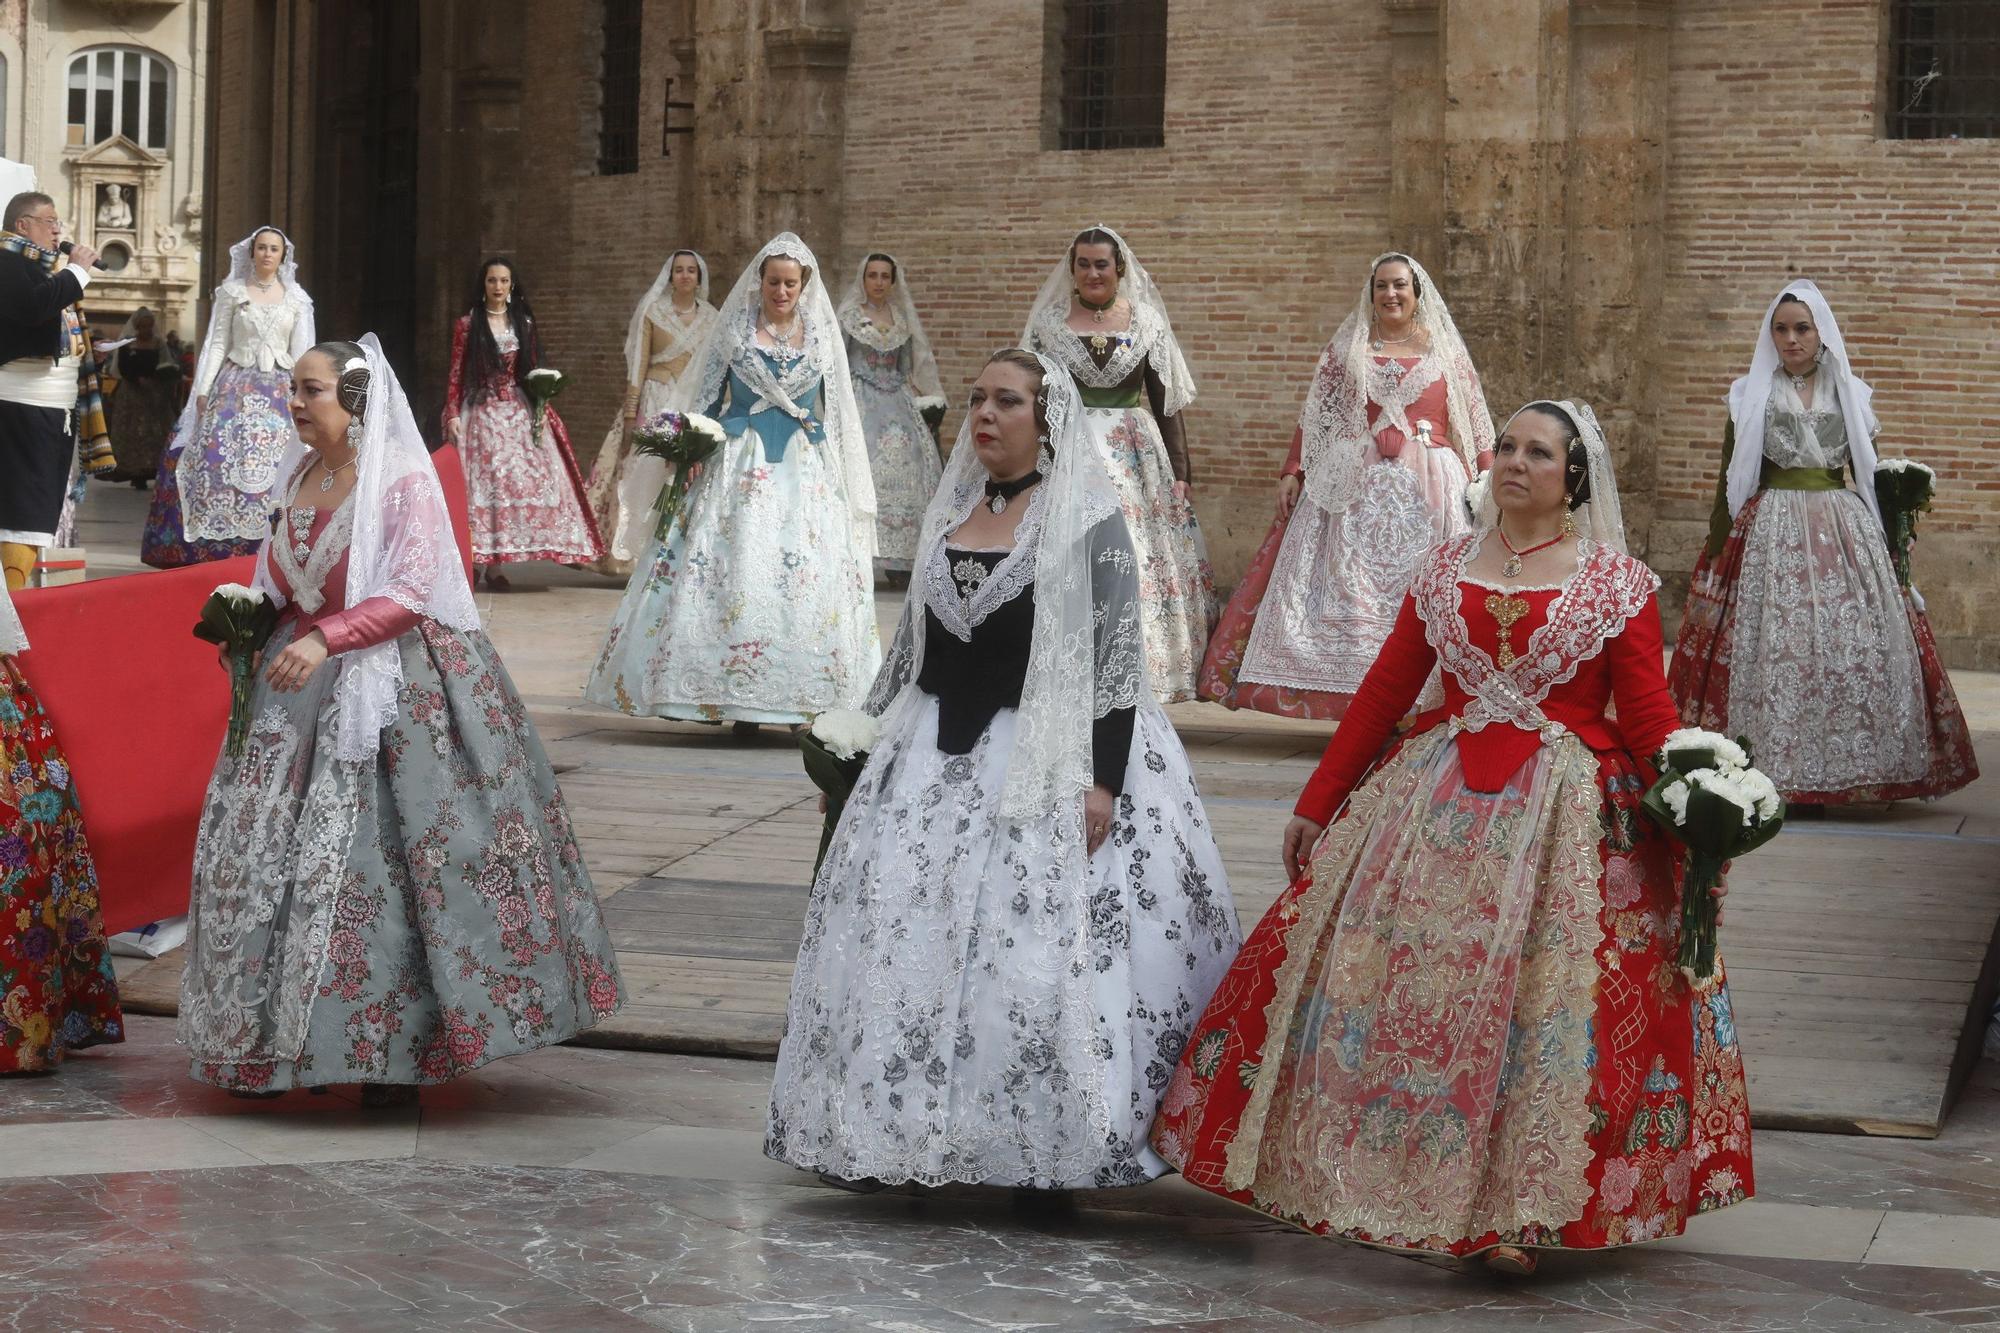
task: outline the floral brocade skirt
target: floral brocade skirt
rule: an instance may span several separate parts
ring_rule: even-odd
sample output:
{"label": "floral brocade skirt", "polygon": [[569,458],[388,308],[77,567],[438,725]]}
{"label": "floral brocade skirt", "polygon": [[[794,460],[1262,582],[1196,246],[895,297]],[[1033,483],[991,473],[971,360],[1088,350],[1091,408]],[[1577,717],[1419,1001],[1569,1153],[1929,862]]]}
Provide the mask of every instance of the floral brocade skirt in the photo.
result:
{"label": "floral brocade skirt", "polygon": [[217,377],[191,436],[179,450],[169,450],[160,461],[141,546],[142,562],[160,569],[254,554],[271,529],[277,471],[296,431],[286,409],[291,390],[289,370],[265,372],[228,362]]}
{"label": "floral brocade skirt", "polygon": [[[270,1090],[341,1083],[431,1084],[446,1081],[498,1058],[564,1041],[614,1011],[621,997],[614,952],[560,792],[523,704],[483,633],[448,630],[427,619],[399,639],[403,680],[396,717],[368,762],[343,761],[335,754],[337,658],[328,660],[297,693],[275,693],[260,676],[253,690],[250,734],[240,758],[219,757],[199,827],[179,1025],[197,1080],[233,1089]],[[266,651],[281,651],[297,622],[286,621]]]}
{"label": "floral brocade skirt", "polygon": [[[1225,608],[1201,665],[1200,696],[1231,707],[1312,720],[1339,721],[1386,641],[1413,576],[1434,546],[1466,531],[1464,465],[1452,448],[1408,445],[1392,460],[1372,454],[1355,500],[1341,513],[1333,515],[1302,493],[1288,522],[1275,521]],[[1419,706],[1427,706],[1439,697],[1433,686]]]}
{"label": "floral brocade skirt", "polygon": [[1679,1234],[1690,1215],[1743,1200],[1753,1189],[1745,1079],[1724,978],[1693,987],[1673,965],[1679,914],[1673,851],[1637,810],[1645,780],[1625,754],[1594,755],[1571,735],[1543,748],[1497,794],[1468,790],[1447,728],[1412,736],[1366,780],[1318,843],[1308,869],[1261,920],[1197,1026],[1163,1103],[1153,1143],[1194,1184],[1319,1232],[1391,1247],[1464,1255],[1499,1243],[1592,1249]]}
{"label": "floral brocade skirt", "polygon": [[51,721],[10,656],[0,655],[0,1074],[54,1069],[67,1051],[125,1040],[118,995],[100,913],[97,880],[72,779]]}
{"label": "floral brocade skirt", "polygon": [[905,384],[886,390],[858,372],[853,377],[854,394],[866,443],[877,502],[876,527],[876,571],[909,572],[916,554],[923,516],[942,479],[942,462],[934,439]]}
{"label": "floral brocade skirt", "polygon": [[1216,609],[1213,572],[1192,505],[1173,494],[1174,477],[1159,428],[1149,410],[1134,408],[1086,408],[1082,422],[1099,451],[1119,498],[1139,567],[1141,613],[1149,682],[1161,703],[1182,702],[1196,697],[1196,680]]}
{"label": "floral brocade skirt", "polygon": [[766,1154],[794,1165],[851,1178],[1049,1188],[1130,1186],[1166,1171],[1146,1136],[1193,1019],[1228,966],[1241,937],[1220,856],[1181,743],[1155,708],[1139,711],[1124,784],[1107,841],[1085,860],[1080,807],[1020,824],[1003,817],[1000,803],[1017,727],[1014,709],[1002,709],[967,756],[937,750],[937,701],[919,693],[899,704],[846,806],[812,891],[771,1098]]}
{"label": "floral brocade skirt", "polygon": [[475,564],[482,566],[535,559],[587,565],[603,557],[604,547],[562,419],[552,406],[546,409],[543,429],[537,438],[531,406],[511,380],[500,389],[470,402],[462,411],[463,437],[461,453],[466,475],[469,523]]}
{"label": "floral brocade skirt", "polygon": [[1720,553],[1697,562],[1669,673],[1669,686],[1688,724],[1750,739],[1757,764],[1792,802],[1824,805],[1939,797],[1970,784],[1979,774],[1966,721],[1940,657],[1928,617],[1895,577],[1881,529],[1856,492],[1764,489],[1744,504]]}

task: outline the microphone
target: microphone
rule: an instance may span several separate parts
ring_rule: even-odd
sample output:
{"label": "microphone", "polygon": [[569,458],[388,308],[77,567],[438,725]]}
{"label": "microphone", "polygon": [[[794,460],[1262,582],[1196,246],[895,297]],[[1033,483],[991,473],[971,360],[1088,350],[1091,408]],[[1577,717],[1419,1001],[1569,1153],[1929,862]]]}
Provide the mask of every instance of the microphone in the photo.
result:
{"label": "microphone", "polygon": [[[57,247],[60,253],[66,256],[70,255],[74,248],[73,242],[63,241]],[[100,263],[93,262],[90,266],[94,271],[102,273],[111,271]]]}

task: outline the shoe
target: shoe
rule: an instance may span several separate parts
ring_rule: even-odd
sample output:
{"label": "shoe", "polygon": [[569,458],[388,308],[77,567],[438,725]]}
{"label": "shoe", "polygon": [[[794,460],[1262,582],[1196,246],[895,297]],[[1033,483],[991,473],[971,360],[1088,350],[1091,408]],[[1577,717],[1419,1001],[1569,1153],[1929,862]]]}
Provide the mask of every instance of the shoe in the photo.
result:
{"label": "shoe", "polygon": [[739,740],[746,740],[754,738],[760,733],[761,724],[756,722],[739,720],[732,723],[732,735]]}
{"label": "shoe", "polygon": [[418,1102],[418,1090],[415,1085],[401,1084],[368,1084],[363,1087],[360,1099],[361,1107],[369,1109],[385,1109],[410,1105]]}
{"label": "shoe", "polygon": [[229,1096],[240,1099],[251,1100],[273,1100],[285,1095],[286,1089],[262,1090],[232,1088],[227,1090]]}
{"label": "shoe", "polygon": [[1536,1257],[1531,1251],[1508,1245],[1501,1245],[1488,1250],[1484,1256],[1484,1263],[1488,1271],[1502,1276],[1523,1278],[1533,1276],[1539,1266]]}

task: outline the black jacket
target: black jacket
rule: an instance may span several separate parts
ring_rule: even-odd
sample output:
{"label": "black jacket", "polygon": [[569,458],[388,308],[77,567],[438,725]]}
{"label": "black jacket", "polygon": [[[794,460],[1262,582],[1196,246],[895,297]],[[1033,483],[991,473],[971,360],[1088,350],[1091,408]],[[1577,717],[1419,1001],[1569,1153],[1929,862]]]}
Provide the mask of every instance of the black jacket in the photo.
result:
{"label": "black jacket", "polygon": [[84,282],[68,268],[49,276],[36,262],[25,256],[0,250],[0,363],[28,357],[59,358],[69,351],[63,335],[61,311],[82,299]]}

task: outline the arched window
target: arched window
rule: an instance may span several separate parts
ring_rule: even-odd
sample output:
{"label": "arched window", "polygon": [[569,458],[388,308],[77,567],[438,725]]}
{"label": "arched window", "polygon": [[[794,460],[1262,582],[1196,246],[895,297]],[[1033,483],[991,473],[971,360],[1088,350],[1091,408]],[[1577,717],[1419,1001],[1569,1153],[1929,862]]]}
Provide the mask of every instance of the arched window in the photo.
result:
{"label": "arched window", "polygon": [[84,50],[71,59],[68,69],[67,143],[72,147],[89,147],[119,134],[151,150],[165,150],[169,143],[173,69],[167,61],[145,50],[119,47],[101,47]]}

